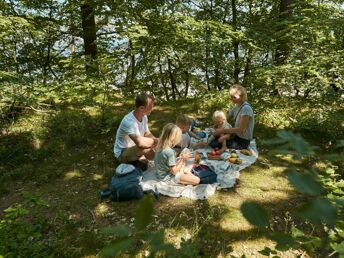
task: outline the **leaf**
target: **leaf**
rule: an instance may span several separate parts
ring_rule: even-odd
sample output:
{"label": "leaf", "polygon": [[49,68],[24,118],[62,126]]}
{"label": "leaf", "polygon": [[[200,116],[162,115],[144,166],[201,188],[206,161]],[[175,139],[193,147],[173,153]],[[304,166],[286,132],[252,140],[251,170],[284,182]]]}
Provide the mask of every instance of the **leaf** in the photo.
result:
{"label": "leaf", "polygon": [[258,204],[254,202],[244,202],[241,206],[240,210],[246,219],[253,225],[261,228],[265,228],[268,227],[269,223],[269,219],[267,211]]}
{"label": "leaf", "polygon": [[336,207],[333,206],[329,200],[322,198],[321,199],[317,199],[306,203],[298,212],[300,216],[310,221],[315,224],[320,224],[324,223],[332,227],[335,225],[337,218],[337,211]]}
{"label": "leaf", "polygon": [[123,239],[120,239],[113,242],[108,246],[103,249],[100,253],[100,256],[103,257],[113,257],[117,255],[118,253],[126,250],[129,248],[134,244],[134,240],[131,238],[127,238]]}
{"label": "leaf", "polygon": [[135,226],[137,230],[142,230],[146,228],[148,226],[152,219],[153,209],[153,204],[150,196],[148,195],[147,195],[141,200],[139,208],[137,212],[137,215],[135,219]]}
{"label": "leaf", "polygon": [[344,147],[344,139],[340,140],[336,146],[335,147],[335,148],[339,148]]}
{"label": "leaf", "polygon": [[119,224],[121,225],[112,226],[104,228],[101,232],[106,235],[116,236],[117,237],[121,237],[130,236],[132,233],[132,231],[129,225],[123,224],[124,225]]}
{"label": "leaf", "polygon": [[281,232],[277,232],[270,235],[269,238],[277,243],[276,248],[277,249],[281,251],[285,251],[289,249],[297,246],[297,242],[294,239],[290,234],[280,233]]}
{"label": "leaf", "polygon": [[260,253],[265,256],[270,256],[270,254],[277,254],[277,253],[276,251],[269,248],[270,247],[266,247],[262,250],[258,251]]}
{"label": "leaf", "polygon": [[288,179],[291,184],[300,192],[305,194],[314,195],[312,196],[320,195],[322,192],[322,187],[320,183],[316,181],[313,177],[309,175],[304,175],[294,170],[288,172]]}
{"label": "leaf", "polygon": [[341,255],[344,255],[344,241],[339,244],[333,243],[332,242],[331,247]]}

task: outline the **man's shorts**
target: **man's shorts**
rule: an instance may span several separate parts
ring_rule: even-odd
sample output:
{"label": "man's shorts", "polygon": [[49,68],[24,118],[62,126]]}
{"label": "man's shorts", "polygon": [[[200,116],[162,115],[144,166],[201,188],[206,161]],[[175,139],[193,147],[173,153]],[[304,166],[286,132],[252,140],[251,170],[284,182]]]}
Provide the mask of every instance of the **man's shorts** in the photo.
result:
{"label": "man's shorts", "polygon": [[121,155],[118,158],[118,159],[120,162],[121,163],[127,163],[138,160],[143,154],[142,150],[135,145],[135,146],[130,147],[123,150]]}

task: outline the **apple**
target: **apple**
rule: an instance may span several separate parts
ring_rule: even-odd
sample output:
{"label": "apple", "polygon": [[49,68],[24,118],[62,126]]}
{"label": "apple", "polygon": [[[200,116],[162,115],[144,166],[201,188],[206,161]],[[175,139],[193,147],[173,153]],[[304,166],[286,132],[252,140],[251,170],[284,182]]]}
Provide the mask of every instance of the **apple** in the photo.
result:
{"label": "apple", "polygon": [[235,153],[231,153],[231,158],[237,158],[239,156]]}

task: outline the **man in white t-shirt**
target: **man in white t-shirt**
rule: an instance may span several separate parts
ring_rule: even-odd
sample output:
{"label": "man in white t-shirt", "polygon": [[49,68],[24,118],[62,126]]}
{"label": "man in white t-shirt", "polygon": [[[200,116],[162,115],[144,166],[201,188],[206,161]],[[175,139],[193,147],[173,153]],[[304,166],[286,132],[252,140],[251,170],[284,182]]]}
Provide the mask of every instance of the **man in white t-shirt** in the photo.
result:
{"label": "man in white t-shirt", "polygon": [[147,115],[151,114],[154,104],[154,98],[150,95],[144,93],[137,95],[135,103],[136,106],[134,111],[132,111],[123,118],[117,131],[116,136],[114,147],[114,153],[116,158],[122,163],[127,163],[143,159],[153,160],[155,155],[154,149],[157,144],[158,140],[149,130],[148,125],[148,120]]}

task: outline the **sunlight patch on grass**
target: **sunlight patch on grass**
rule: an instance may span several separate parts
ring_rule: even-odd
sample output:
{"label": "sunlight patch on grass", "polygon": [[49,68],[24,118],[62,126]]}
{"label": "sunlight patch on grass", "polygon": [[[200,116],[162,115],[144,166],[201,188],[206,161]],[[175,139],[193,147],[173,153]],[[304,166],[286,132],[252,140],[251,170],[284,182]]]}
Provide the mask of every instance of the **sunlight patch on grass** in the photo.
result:
{"label": "sunlight patch on grass", "polygon": [[185,228],[181,229],[177,230],[179,229],[168,228],[170,229],[165,230],[165,238],[167,242],[173,244],[176,248],[180,248],[180,244],[181,244],[183,240],[181,239],[188,240],[192,238],[192,233],[190,233],[188,229]]}
{"label": "sunlight patch on grass", "polygon": [[32,147],[33,145],[34,149],[39,150],[40,149],[42,145],[42,141],[40,139],[36,138],[32,141]]}
{"label": "sunlight patch on grass", "polygon": [[92,179],[95,181],[103,179],[103,175],[97,174],[93,174]]}
{"label": "sunlight patch on grass", "polygon": [[101,203],[97,204],[97,205],[94,210],[96,216],[99,217],[103,217],[107,215],[110,211],[110,207],[105,203]]}
{"label": "sunlight patch on grass", "polygon": [[221,220],[219,223],[220,223],[220,227],[224,230],[230,232],[241,232],[250,230],[254,228],[243,216],[240,211],[240,210],[235,209],[231,209]]}
{"label": "sunlight patch on grass", "polygon": [[66,173],[64,179],[65,181],[70,180],[74,178],[79,178],[83,175],[80,172],[80,171],[73,169],[75,170],[70,171]]}
{"label": "sunlight patch on grass", "polygon": [[294,164],[302,164],[302,160],[297,160],[293,158],[293,155],[289,154],[285,155],[279,154],[281,155],[276,155],[276,157],[280,158],[280,159],[288,162]]}

